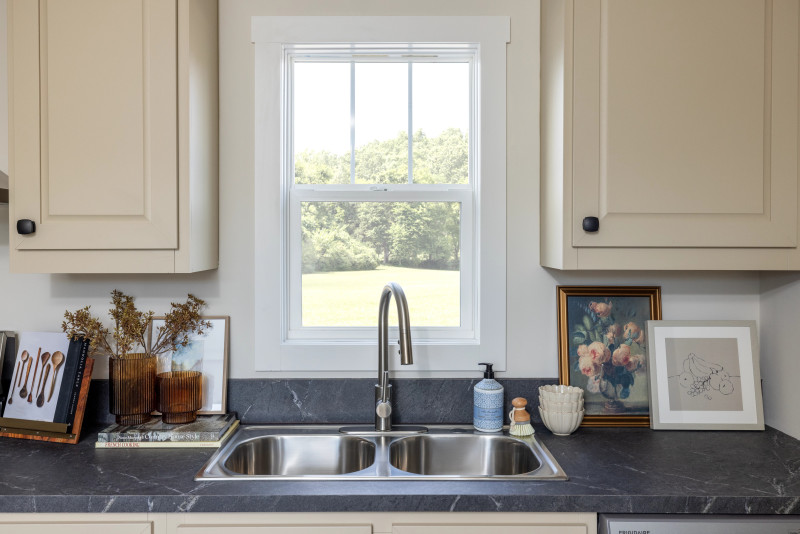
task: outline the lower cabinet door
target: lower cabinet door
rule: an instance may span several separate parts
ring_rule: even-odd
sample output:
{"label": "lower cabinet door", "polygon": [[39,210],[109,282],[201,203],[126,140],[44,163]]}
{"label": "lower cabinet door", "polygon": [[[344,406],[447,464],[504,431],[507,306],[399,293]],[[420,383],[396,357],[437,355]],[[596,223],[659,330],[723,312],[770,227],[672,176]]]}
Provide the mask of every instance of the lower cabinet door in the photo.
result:
{"label": "lower cabinet door", "polygon": [[589,534],[588,526],[579,524],[569,525],[543,524],[503,524],[467,525],[455,524],[438,524],[424,525],[420,524],[408,525],[393,525],[392,534],[483,534],[496,531],[499,527],[504,534]]}
{"label": "lower cabinet door", "polygon": [[488,534],[502,533],[507,534],[597,534],[595,513],[478,513],[422,512],[373,513],[326,512],[322,513],[209,513],[167,514],[167,534]]}
{"label": "lower cabinet door", "polygon": [[147,521],[139,522],[117,522],[113,521],[93,522],[59,522],[7,522],[0,520],[0,532],[19,534],[135,534],[156,534],[153,523]]}
{"label": "lower cabinet door", "polygon": [[337,525],[333,526],[319,525],[266,525],[218,524],[216,525],[182,525],[177,528],[177,534],[372,534],[372,525]]}

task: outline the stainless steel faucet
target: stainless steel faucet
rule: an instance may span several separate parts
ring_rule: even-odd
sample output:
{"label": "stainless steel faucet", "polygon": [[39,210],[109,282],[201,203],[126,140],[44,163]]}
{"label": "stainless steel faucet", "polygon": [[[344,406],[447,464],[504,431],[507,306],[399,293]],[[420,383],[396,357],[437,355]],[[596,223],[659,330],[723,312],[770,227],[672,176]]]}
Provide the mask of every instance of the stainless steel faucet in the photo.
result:
{"label": "stainless steel faucet", "polygon": [[375,431],[392,431],[391,418],[392,409],[391,402],[391,386],[388,382],[389,368],[388,323],[388,316],[390,299],[394,296],[397,308],[401,364],[406,365],[413,364],[412,345],[407,301],[402,287],[394,282],[389,282],[383,289],[380,299],[379,308],[378,335],[378,382],[375,386]]}

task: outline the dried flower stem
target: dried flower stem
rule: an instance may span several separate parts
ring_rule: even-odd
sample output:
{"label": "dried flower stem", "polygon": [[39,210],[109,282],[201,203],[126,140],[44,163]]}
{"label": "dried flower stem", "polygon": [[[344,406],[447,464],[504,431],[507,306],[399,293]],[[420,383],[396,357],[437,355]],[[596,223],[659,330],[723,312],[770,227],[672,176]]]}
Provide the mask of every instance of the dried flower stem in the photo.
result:
{"label": "dried flower stem", "polygon": [[148,353],[159,354],[169,351],[175,351],[181,346],[186,346],[189,342],[189,333],[203,334],[203,328],[211,328],[211,321],[203,321],[200,316],[200,311],[205,305],[205,301],[189,294],[186,303],[171,303],[171,309],[164,319],[164,325],[157,329],[155,339],[147,349]]}
{"label": "dried flower stem", "polygon": [[[66,311],[61,329],[72,339],[84,338],[89,340],[91,353],[100,352],[119,357],[138,351],[143,351],[149,354],[157,355],[174,350],[189,343],[189,335],[193,333],[202,334],[204,329],[212,327],[211,322],[202,320],[200,313],[206,302],[189,293],[186,303],[171,303],[171,309],[164,319],[164,325],[157,329],[155,340],[151,340],[150,330],[154,316],[153,311],[141,312],[135,307],[133,298],[117,290],[112,290],[112,307],[108,312],[114,323],[113,332],[105,328],[99,319],[91,315],[89,305],[73,313]],[[113,348],[109,340],[113,338]]]}
{"label": "dried flower stem", "polygon": [[64,315],[65,319],[62,323],[62,329],[72,341],[82,338],[88,339],[90,343],[90,354],[98,353],[115,354],[108,342],[109,331],[103,326],[100,320],[92,316],[90,312],[90,306],[87,306],[73,313],[67,311]]}

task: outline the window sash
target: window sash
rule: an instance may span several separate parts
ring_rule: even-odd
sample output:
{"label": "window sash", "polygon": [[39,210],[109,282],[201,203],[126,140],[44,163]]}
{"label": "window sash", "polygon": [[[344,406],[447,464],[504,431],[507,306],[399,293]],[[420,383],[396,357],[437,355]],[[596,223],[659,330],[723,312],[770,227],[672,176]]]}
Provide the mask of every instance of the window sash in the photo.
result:
{"label": "window sash", "polygon": [[[312,63],[330,62],[337,63],[347,63],[351,64],[350,111],[350,149],[351,155],[350,186],[366,185],[372,186],[381,184],[355,184],[355,177],[355,76],[353,68],[354,63],[403,63],[409,65],[408,86],[408,108],[407,112],[408,126],[408,185],[437,186],[452,186],[463,185],[474,189],[476,144],[475,137],[478,131],[477,118],[479,114],[477,89],[478,85],[478,72],[476,64],[479,47],[473,43],[455,44],[452,50],[430,45],[417,46],[379,47],[361,45],[356,52],[351,51],[356,45],[351,45],[345,48],[330,46],[321,48],[312,46],[295,44],[283,46],[284,68],[284,108],[285,122],[284,131],[287,154],[286,161],[292,168],[288,187],[308,186],[317,187],[331,186],[327,184],[295,184],[294,163],[294,117],[294,65],[299,62]],[[413,104],[411,95],[413,91],[411,69],[412,63],[438,63],[466,63],[469,67],[469,124],[468,141],[469,145],[468,184],[417,184],[413,182],[413,131],[412,116]],[[345,184],[334,184],[340,186]]]}
{"label": "window sash", "polygon": [[[474,208],[475,200],[474,192],[469,190],[429,191],[325,191],[301,189],[289,191],[288,204],[288,233],[285,240],[286,275],[288,291],[285,297],[285,316],[289,318],[283,341],[302,340],[374,340],[377,324],[373,327],[314,327],[302,325],[302,254],[301,203],[310,201],[333,202],[404,202],[425,201],[457,202],[461,203],[460,246],[460,327],[416,327],[411,319],[415,341],[477,340],[478,315],[475,298],[479,290],[478,255],[476,246],[478,231]],[[391,336],[397,335],[393,330]]]}

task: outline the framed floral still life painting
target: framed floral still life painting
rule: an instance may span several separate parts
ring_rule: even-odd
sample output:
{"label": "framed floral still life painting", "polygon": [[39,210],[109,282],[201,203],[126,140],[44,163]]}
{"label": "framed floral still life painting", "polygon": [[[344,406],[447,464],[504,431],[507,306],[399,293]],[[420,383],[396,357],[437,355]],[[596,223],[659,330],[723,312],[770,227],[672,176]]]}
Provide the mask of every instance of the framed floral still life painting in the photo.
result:
{"label": "framed floral still life painting", "polygon": [[661,320],[661,304],[660,287],[622,286],[557,286],[559,355],[559,377],[562,384],[583,387],[585,415],[581,426],[650,426],[649,407],[648,374],[649,360],[646,329],[647,320]]}
{"label": "framed floral still life painting", "polygon": [[648,321],[648,341],[651,355],[650,380],[651,411],[652,417],[651,428],[658,429],[717,430],[764,430],[764,423],[759,363],[759,353],[755,321]]}

